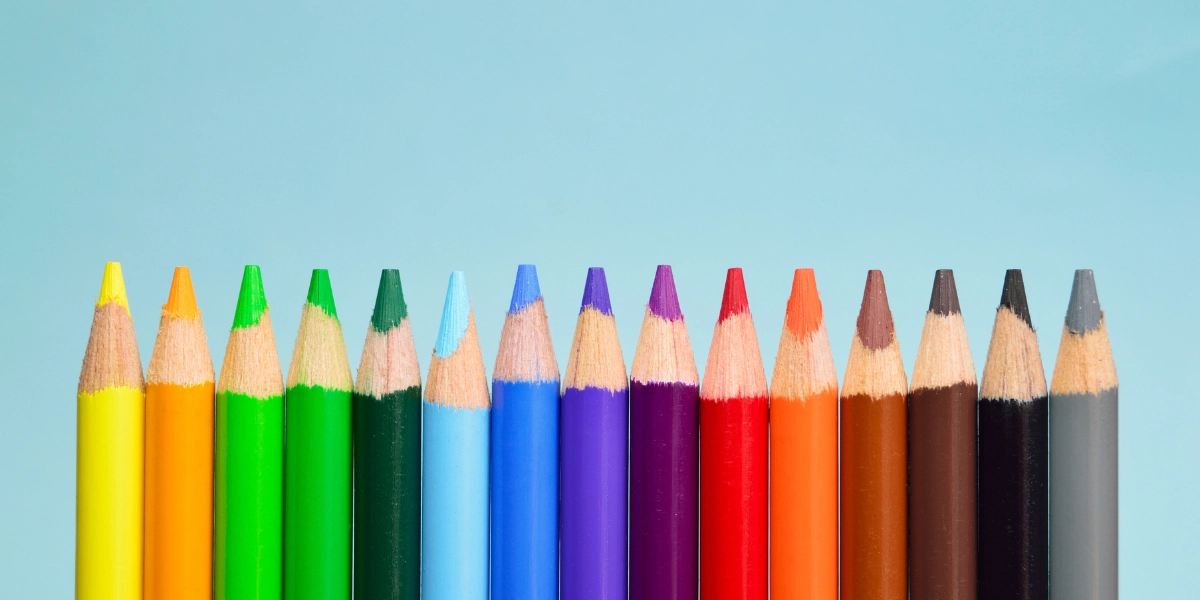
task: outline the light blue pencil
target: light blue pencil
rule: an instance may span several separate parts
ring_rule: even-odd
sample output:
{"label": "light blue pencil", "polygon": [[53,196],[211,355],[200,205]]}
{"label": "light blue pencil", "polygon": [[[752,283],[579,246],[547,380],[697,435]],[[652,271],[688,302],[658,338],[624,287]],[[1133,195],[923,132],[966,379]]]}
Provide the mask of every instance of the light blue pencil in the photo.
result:
{"label": "light blue pencil", "polygon": [[460,270],[451,274],[438,337],[430,366],[423,407],[424,416],[422,510],[422,598],[426,600],[488,600],[488,543],[489,427],[490,401],[485,371],[464,276]]}

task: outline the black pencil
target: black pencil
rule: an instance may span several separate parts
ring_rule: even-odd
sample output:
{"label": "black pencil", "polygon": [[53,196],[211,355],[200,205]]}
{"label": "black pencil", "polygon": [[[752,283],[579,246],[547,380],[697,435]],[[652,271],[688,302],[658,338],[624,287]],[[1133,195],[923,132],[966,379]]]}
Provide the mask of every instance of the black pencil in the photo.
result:
{"label": "black pencil", "polygon": [[1036,335],[1030,318],[1021,271],[1014,269],[1007,272],[981,384],[979,407],[978,570],[978,600],[1045,600],[1048,594],[1047,399],[1046,383]]}

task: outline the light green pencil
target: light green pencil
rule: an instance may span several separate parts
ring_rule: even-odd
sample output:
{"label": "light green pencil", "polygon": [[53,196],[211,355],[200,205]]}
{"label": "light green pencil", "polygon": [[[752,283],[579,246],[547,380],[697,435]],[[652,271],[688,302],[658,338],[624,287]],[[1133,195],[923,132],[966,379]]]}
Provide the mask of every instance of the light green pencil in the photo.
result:
{"label": "light green pencil", "polygon": [[282,596],[283,384],[273,332],[259,266],[246,265],[218,386],[216,414],[216,524],[214,554],[215,596],[217,600],[279,600]]}
{"label": "light green pencil", "polygon": [[304,307],[287,380],[286,415],[284,552],[284,595],[289,600],[349,600],[351,592],[351,512],[352,380],[341,327],[337,315],[327,270],[317,269],[313,273],[306,303]]}

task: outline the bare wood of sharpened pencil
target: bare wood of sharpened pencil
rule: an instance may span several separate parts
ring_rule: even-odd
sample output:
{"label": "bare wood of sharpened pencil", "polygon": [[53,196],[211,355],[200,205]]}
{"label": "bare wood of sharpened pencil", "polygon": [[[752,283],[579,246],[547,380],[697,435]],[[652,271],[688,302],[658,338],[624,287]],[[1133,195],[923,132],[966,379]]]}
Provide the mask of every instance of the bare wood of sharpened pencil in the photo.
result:
{"label": "bare wood of sharpened pencil", "polygon": [[92,326],[82,366],[77,393],[93,393],[107,388],[124,387],[141,390],[144,386],[144,379],[132,320],[126,307],[118,302],[108,302],[95,308]]}
{"label": "bare wood of sharpened pencil", "polygon": [[269,311],[264,311],[256,324],[231,329],[218,385],[218,392],[236,393],[258,398],[269,398],[282,395],[284,391],[282,375]]}
{"label": "bare wood of sharpened pencil", "polygon": [[482,409],[491,407],[491,400],[472,308],[468,318],[468,324],[455,352],[444,358],[434,355],[431,360],[425,392],[426,402],[463,409]]}

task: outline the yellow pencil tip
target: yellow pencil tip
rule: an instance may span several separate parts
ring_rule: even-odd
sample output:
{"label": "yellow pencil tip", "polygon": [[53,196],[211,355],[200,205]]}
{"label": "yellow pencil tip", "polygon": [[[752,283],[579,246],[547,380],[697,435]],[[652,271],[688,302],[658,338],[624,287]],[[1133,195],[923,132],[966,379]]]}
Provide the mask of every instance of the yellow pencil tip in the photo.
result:
{"label": "yellow pencil tip", "polygon": [[101,288],[97,302],[98,307],[103,306],[111,302],[115,302],[129,311],[124,281],[121,266],[119,262],[106,262]]}
{"label": "yellow pencil tip", "polygon": [[200,315],[196,302],[189,269],[181,266],[176,267],[167,303],[163,307],[164,313],[172,317],[191,320]]}

